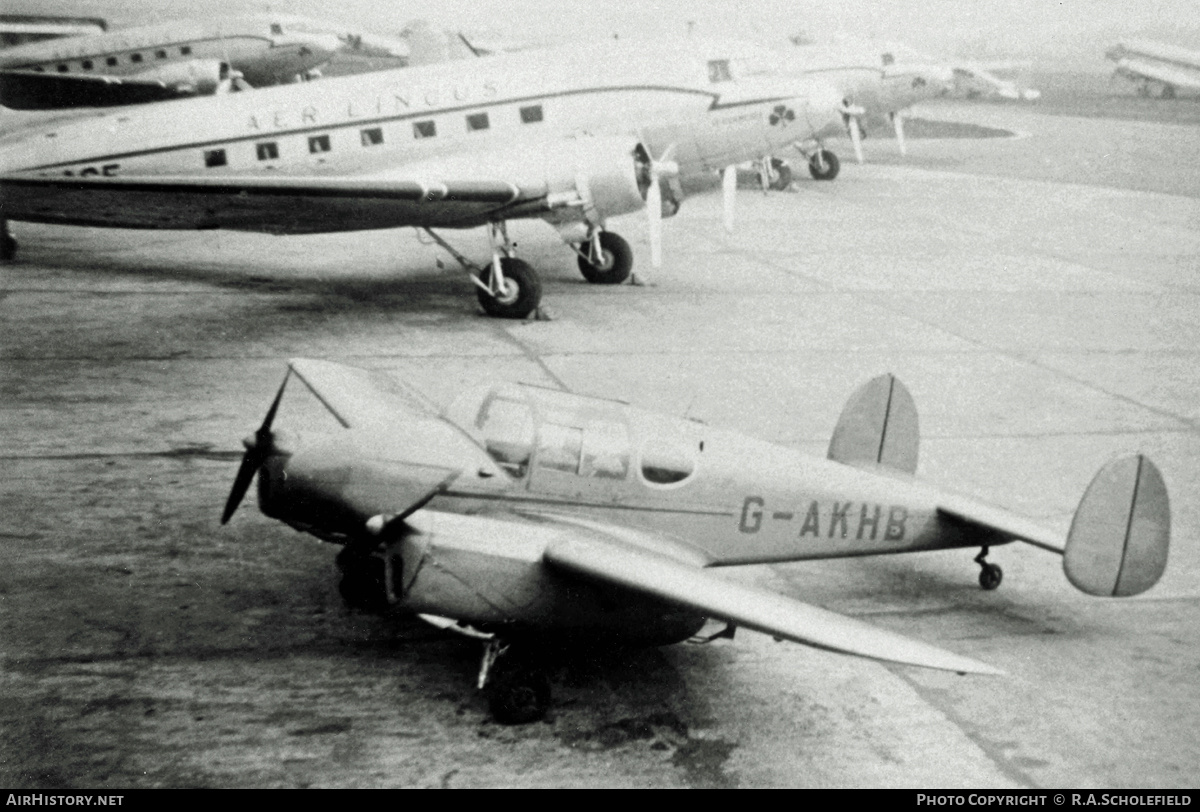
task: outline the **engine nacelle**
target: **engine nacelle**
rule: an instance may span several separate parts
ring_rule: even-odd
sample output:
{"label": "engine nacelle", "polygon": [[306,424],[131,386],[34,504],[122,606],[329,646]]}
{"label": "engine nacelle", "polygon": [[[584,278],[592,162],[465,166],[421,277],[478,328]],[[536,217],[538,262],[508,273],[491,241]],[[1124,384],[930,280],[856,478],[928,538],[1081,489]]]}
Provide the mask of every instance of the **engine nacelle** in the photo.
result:
{"label": "engine nacelle", "polygon": [[209,95],[217,92],[223,82],[230,78],[230,69],[227,63],[213,59],[199,59],[187,61],[167,63],[139,73],[135,77],[140,81],[156,81],[182,95]]}

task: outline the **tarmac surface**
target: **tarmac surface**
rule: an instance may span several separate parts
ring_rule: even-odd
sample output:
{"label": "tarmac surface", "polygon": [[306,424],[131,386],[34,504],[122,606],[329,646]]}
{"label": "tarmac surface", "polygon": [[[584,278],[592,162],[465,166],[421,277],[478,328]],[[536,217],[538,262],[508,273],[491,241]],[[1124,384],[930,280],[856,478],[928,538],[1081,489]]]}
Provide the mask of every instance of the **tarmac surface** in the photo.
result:
{"label": "tarmac surface", "polygon": [[[919,117],[1014,131],[1016,139],[912,139],[907,160],[880,133],[867,140],[868,165],[853,165],[843,142],[843,173],[833,184],[798,179],[793,193],[740,192],[736,234],[723,234],[719,193],[696,194],[665,227],[665,263],[644,288],[588,286],[570,253],[543,224],[515,224],[522,253],[543,275],[549,321],[504,322],[480,316],[469,282],[437,270],[438,250],[405,231],[285,238],[225,233],[129,232],[13,225],[22,253],[0,275],[0,666],[0,785],[14,788],[578,786],[717,787],[1195,787],[1200,755],[1200,257],[1200,125],[1064,115],[1045,107],[936,103]],[[1020,544],[992,550],[1006,577],[998,592],[980,591],[972,551],[780,565],[724,573],[1002,667],[1007,677],[964,677],[833,655],[742,631],[734,640],[563,662],[548,720],[519,728],[495,725],[474,685],[479,645],[406,618],[369,616],[343,607],[334,584],[333,549],[263,517],[249,499],[226,528],[217,523],[246,436],[261,420],[291,356],[323,357],[394,372],[442,403],[472,383],[513,379],[615,397],[822,454],[844,401],[861,381],[890,370],[910,386],[922,419],[921,477],[1027,515],[1063,532],[1094,470],[1116,454],[1141,449],[1161,466],[1173,501],[1173,548],[1164,580],[1142,598],[1106,602],[1074,591],[1054,555]],[[614,223],[648,270],[644,220],[634,215]],[[487,256],[483,233],[450,235],[471,256]],[[311,408],[288,397],[278,425]]]}

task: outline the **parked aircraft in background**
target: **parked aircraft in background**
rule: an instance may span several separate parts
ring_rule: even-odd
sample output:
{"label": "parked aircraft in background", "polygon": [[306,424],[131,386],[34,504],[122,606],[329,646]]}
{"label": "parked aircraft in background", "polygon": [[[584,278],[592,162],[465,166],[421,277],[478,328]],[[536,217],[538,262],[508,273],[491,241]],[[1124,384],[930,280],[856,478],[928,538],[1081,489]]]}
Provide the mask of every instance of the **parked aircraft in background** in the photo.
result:
{"label": "parked aircraft in background", "polygon": [[[502,722],[530,722],[544,714],[550,701],[550,681],[538,661],[561,638],[661,646],[694,637],[709,618],[726,622],[726,638],[739,626],[824,649],[913,665],[963,672],[999,673],[985,665],[766,590],[726,581],[706,568],[978,546],[982,588],[995,589],[1003,577],[998,566],[985,560],[989,547],[1021,540],[1062,555],[1067,579],[1086,594],[1130,596],[1152,587],[1165,569],[1170,526],[1167,490],[1156,467],[1139,454],[1103,466],[1082,498],[1066,540],[1017,515],[913,479],[918,459],[917,415],[910,394],[894,376],[883,375],[865,384],[848,401],[833,433],[827,461],[684,419],[663,416],[618,402],[531,386],[503,384],[468,391],[438,415],[418,393],[382,375],[323,361],[294,360],[261,426],[250,438],[221,519],[230,520],[257,473],[260,510],[294,528],[340,545],[341,594],[354,606],[409,609],[442,627],[487,640],[478,685],[489,688],[492,713]],[[332,435],[304,437],[272,427],[291,374],[305,383],[343,428]]]}
{"label": "parked aircraft in background", "polygon": [[[542,218],[578,253],[580,270],[590,282],[617,283],[629,277],[633,264],[629,244],[606,228],[607,218],[647,208],[653,265],[661,259],[661,217],[675,212],[682,194],[678,176],[724,171],[730,179],[736,164],[795,142],[822,138],[842,128],[842,96],[827,82],[774,70],[742,75],[735,65],[756,46],[730,42],[656,39],[653,43],[609,41],[336,78],[298,85],[136,107],[24,131],[0,143],[1,256],[12,258],[17,246],[7,230],[7,220],[114,227],[188,229],[226,228],[284,234],[350,231],[405,226],[424,228],[472,274],[482,307],[491,315],[524,318],[540,301],[540,281],[531,267],[517,258],[504,224],[512,218]],[[492,231],[492,261],[478,269],[430,229],[486,226]],[[732,216],[732,184],[725,182],[727,222]]]}
{"label": "parked aircraft in background", "polygon": [[212,21],[182,20],[84,36],[67,37],[0,50],[0,105],[13,109],[36,110],[123,105],[209,94],[233,87],[236,80],[254,88],[315,77],[315,71],[340,51],[407,57],[406,43],[368,34],[348,33],[342,25],[289,15],[266,14],[222,18]]}
{"label": "parked aircraft in background", "polygon": [[44,15],[22,15],[0,14],[0,50],[25,44],[63,37],[71,37],[104,33],[107,29],[106,21],[101,18],[68,17]]}
{"label": "parked aircraft in background", "polygon": [[1195,51],[1172,45],[1143,40],[1123,40],[1106,52],[1106,58],[1116,63],[1115,75],[1128,79],[1138,84],[1138,90],[1141,95],[1149,96],[1156,87],[1162,99],[1174,99],[1178,89],[1200,90],[1200,51]]}

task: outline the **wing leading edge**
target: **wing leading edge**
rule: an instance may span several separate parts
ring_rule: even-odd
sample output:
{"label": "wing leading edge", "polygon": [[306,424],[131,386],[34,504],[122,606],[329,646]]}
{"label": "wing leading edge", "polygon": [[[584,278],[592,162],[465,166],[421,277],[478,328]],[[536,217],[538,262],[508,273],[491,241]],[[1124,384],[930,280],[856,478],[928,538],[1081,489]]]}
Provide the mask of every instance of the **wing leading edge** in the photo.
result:
{"label": "wing leading edge", "polygon": [[963,673],[1003,674],[998,668],[938,648],[778,594],[738,584],[665,555],[644,551],[624,543],[567,533],[547,546],[544,557],[549,566],[579,577],[629,588],[717,619],[813,647],[885,661]]}

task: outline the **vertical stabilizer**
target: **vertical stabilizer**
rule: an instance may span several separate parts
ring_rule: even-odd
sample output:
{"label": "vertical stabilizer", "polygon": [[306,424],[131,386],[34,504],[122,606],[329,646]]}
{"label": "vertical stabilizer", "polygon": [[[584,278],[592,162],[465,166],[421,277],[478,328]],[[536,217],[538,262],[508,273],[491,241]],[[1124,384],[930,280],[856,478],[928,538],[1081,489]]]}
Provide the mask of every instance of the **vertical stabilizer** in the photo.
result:
{"label": "vertical stabilizer", "polygon": [[1169,498],[1161,473],[1149,459],[1141,455],[1131,455],[1111,461],[1099,471],[1086,491],[1073,518],[1064,553],[1064,570],[1068,579],[1080,590],[1092,595],[1121,597],[1139,594],[1153,586],[1164,572],[1167,560],[1170,529]]}
{"label": "vertical stabilizer", "polygon": [[903,384],[890,373],[872,379],[855,392],[845,406],[833,434],[827,455],[829,459],[851,465],[880,465],[910,474],[915,473],[918,461],[919,431],[917,412],[911,395]]}

